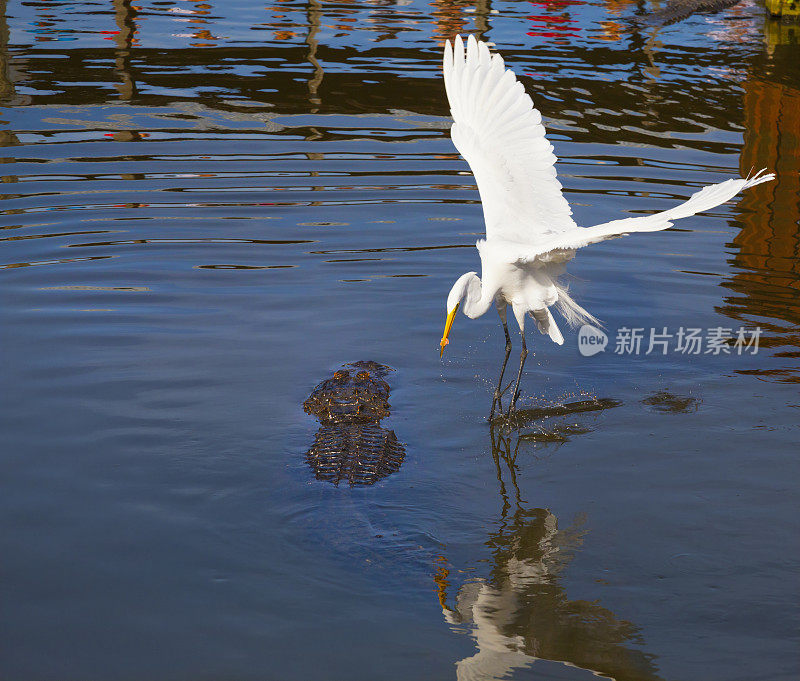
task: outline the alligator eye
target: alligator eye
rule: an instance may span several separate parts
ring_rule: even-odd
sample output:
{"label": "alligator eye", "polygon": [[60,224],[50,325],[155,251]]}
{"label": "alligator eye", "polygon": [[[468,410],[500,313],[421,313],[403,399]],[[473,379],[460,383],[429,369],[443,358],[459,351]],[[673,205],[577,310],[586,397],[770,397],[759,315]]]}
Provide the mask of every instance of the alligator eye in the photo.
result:
{"label": "alligator eye", "polygon": [[356,375],[356,379],[360,381],[370,380],[370,375],[369,373],[365,371],[361,371]]}
{"label": "alligator eye", "polygon": [[338,381],[344,381],[348,379],[349,379],[349,373],[346,371],[340,370],[335,372],[333,378]]}

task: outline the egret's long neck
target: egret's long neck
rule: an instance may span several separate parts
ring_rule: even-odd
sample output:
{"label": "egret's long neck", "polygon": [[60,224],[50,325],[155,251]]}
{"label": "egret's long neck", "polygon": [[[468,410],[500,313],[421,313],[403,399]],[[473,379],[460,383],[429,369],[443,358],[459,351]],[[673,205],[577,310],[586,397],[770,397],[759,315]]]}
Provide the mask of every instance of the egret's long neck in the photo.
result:
{"label": "egret's long neck", "polygon": [[494,292],[482,284],[481,280],[477,275],[473,274],[469,279],[466,290],[463,310],[466,315],[471,318],[476,318],[486,313],[491,306],[494,300]]}

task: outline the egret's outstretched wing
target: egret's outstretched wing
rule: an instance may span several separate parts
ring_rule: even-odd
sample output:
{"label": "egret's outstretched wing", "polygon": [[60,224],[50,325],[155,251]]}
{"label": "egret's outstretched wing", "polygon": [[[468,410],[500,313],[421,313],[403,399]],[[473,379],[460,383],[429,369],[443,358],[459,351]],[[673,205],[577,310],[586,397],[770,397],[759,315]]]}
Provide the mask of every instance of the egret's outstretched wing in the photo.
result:
{"label": "egret's outstretched wing", "polygon": [[588,228],[578,228],[539,241],[535,246],[524,248],[512,248],[511,244],[507,245],[508,259],[512,262],[529,263],[537,260],[545,262],[553,259],[553,252],[574,250],[603,240],[636,232],[646,232],[662,230],[672,226],[672,221],[705,211],[724,203],[743,190],[774,179],[775,175],[762,170],[749,179],[730,179],[721,183],[705,187],[691,196],[687,201],[669,210],[645,216],[617,220]]}
{"label": "egret's outstretched wing", "polygon": [[500,54],[490,55],[488,47],[470,35],[467,41],[466,54],[461,36],[456,36],[453,46],[446,41],[443,61],[444,81],[454,123],[451,129],[451,137],[457,149],[467,161],[476,179],[483,206],[487,238],[532,243],[543,235],[551,235],[578,227],[571,217],[571,210],[561,191],[554,166],[556,160],[552,145],[546,140],[540,114],[511,70],[506,70]]}

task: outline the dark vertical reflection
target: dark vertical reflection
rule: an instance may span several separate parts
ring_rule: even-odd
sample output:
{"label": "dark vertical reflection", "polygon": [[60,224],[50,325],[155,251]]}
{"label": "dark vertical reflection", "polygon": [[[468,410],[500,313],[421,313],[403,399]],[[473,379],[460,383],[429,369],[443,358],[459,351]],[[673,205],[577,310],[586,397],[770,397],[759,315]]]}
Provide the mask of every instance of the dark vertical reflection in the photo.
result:
{"label": "dark vertical reflection", "polygon": [[[490,0],[433,0],[432,5],[433,9],[432,13],[434,26],[434,35],[442,39],[449,39],[458,33],[472,32],[467,29],[468,22],[474,15],[475,19],[475,33],[477,38],[483,37],[484,33],[488,31],[489,25],[488,17],[490,13]],[[465,12],[466,8],[474,8],[474,14]]]}
{"label": "dark vertical reflection", "polygon": [[765,19],[764,32],[765,30],[765,41],[768,53],[773,54],[778,48],[791,46],[795,52],[800,46],[800,24],[796,21],[784,20],[767,16]]}
{"label": "dark vertical reflection", "polygon": [[643,67],[643,73],[647,76],[650,81],[657,81],[661,75],[661,71],[656,61],[656,57],[657,51],[663,47],[663,43],[657,39],[659,27],[653,27],[642,47],[642,52],[646,55],[649,65]]}
{"label": "dark vertical reflection", "polygon": [[[9,48],[10,40],[10,34],[6,12],[7,5],[6,0],[0,0],[0,102],[7,105],[25,103],[20,101],[15,97],[14,80],[11,62],[11,53]],[[12,130],[0,129],[0,147],[17,146],[20,140]],[[2,183],[15,183],[19,179],[14,175],[2,175]],[[9,164],[16,162],[13,157],[0,157],[0,163]],[[10,195],[3,194],[3,198],[9,198]]]}
{"label": "dark vertical reflection", "polygon": [[[658,27],[645,27],[635,22],[631,22],[628,38],[628,53],[633,67],[630,76],[630,82],[649,85],[661,77],[661,69],[657,61],[658,52],[664,45],[657,39]],[[641,124],[646,127],[650,125],[651,116],[646,116]],[[648,89],[645,95],[648,99],[653,96]],[[647,108],[652,114],[652,107]]]}
{"label": "dark vertical reflection", "polygon": [[491,4],[490,0],[476,0],[475,5],[475,29],[476,37],[480,39],[486,39],[485,35],[489,30],[489,17],[491,10]]}
{"label": "dark vertical reflection", "polygon": [[306,57],[307,61],[311,64],[313,71],[312,77],[308,80],[308,93],[311,106],[310,113],[317,113],[321,105],[321,100],[318,94],[318,91],[324,76],[324,71],[317,58],[318,40],[317,36],[320,28],[320,22],[322,15],[322,9],[319,0],[309,0],[306,13],[308,25],[308,30],[305,42],[308,47]]}
{"label": "dark vertical reflection", "polygon": [[0,101],[5,101],[11,98],[13,94],[13,87],[11,77],[10,56],[9,51],[10,33],[6,15],[7,4],[6,0],[0,0]]}
{"label": "dark vertical reflection", "polygon": [[[115,38],[116,45],[115,54],[115,72],[120,80],[115,85],[122,101],[130,102],[138,95],[136,83],[131,67],[131,57],[135,36],[138,31],[135,21],[137,13],[130,0],[112,0],[115,8],[115,19],[118,29]],[[112,139],[118,142],[130,142],[141,141],[142,135],[139,131],[131,130],[122,130],[114,133]],[[145,176],[141,173],[122,173],[121,177],[125,180],[140,180]],[[124,206],[130,208],[142,207],[147,204],[137,203],[129,203]],[[134,160],[134,156],[123,156],[124,160]]]}
{"label": "dark vertical reflection", "polygon": [[[319,0],[309,0],[306,11],[308,29],[305,41],[308,48],[306,55],[306,59],[312,67],[312,75],[307,81],[309,108],[310,113],[318,113],[322,103],[319,92],[324,76],[324,71],[317,57],[318,37],[322,15],[322,9]],[[319,152],[306,152],[307,158],[312,161],[324,161],[324,154]],[[322,136],[317,129],[312,127],[309,135],[304,138],[308,141],[319,140]],[[319,170],[312,170],[309,175],[319,177]],[[313,192],[321,192],[324,187],[314,187]],[[320,204],[315,201],[309,204],[313,206]]]}
{"label": "dark vertical reflection", "polygon": [[122,100],[129,101],[133,99],[137,93],[136,83],[131,70],[131,52],[134,39],[137,29],[135,22],[137,14],[131,4],[131,0],[113,0],[115,12],[115,19],[118,29],[115,38],[116,45],[115,56],[115,71],[120,81],[116,86]]}
{"label": "dark vertical reflection", "polygon": [[[7,14],[7,0],[0,0],[0,102],[7,106],[15,106],[26,105],[31,102],[30,96],[17,94],[14,84],[21,80],[23,60],[11,50],[11,37]],[[0,130],[0,146],[7,146],[16,143],[16,137],[10,132]]]}
{"label": "dark vertical reflection", "polygon": [[[779,356],[800,359],[800,189],[800,90],[783,82],[775,82],[771,76],[775,72],[797,71],[796,51],[778,51],[773,57],[780,62],[780,69],[765,68],[763,75],[750,77],[744,85],[745,138],[740,160],[740,170],[744,176],[754,169],[767,168],[776,173],[776,181],[759,186],[741,196],[738,210],[743,229],[732,239],[737,251],[731,262],[735,269],[732,278],[723,284],[735,293],[725,298],[721,312],[741,322],[760,326],[763,332],[761,344]],[[779,380],[800,381],[800,366],[757,371],[763,375],[773,375]]]}
{"label": "dark vertical reflection", "polygon": [[485,543],[491,555],[489,577],[464,582],[454,591],[445,557],[441,558],[435,578],[437,593],[446,621],[461,633],[466,623],[477,648],[477,653],[456,663],[458,679],[508,679],[515,669],[526,667],[541,659],[559,662],[619,681],[659,679],[654,657],[636,648],[643,642],[637,627],[595,601],[571,600],[560,582],[561,575],[582,543],[585,533],[581,517],[565,528],[549,509],[527,507],[520,492],[515,461],[520,445],[519,435],[491,429],[492,453],[495,463],[501,503],[500,513]]}

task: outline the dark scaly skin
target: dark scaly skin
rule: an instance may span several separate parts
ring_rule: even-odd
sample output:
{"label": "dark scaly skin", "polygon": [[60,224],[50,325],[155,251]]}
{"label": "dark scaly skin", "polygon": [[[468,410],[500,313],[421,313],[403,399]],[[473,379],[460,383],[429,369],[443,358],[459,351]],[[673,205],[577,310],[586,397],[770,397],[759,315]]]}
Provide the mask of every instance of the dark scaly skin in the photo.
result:
{"label": "dark scaly skin", "polygon": [[337,484],[345,479],[350,485],[370,485],[398,470],[404,458],[404,448],[392,431],[381,427],[378,423],[390,413],[389,399],[390,387],[382,378],[392,369],[371,361],[360,361],[343,367],[314,389],[304,403],[304,410],[319,419],[321,426],[306,457],[317,478]]}
{"label": "dark scaly skin", "polygon": [[388,400],[390,389],[383,377],[390,369],[374,362],[358,362],[344,367],[334,373],[333,377],[322,382],[315,388],[304,403],[304,411],[317,417],[322,424],[351,423],[370,423],[377,422],[389,415],[389,405]]}

